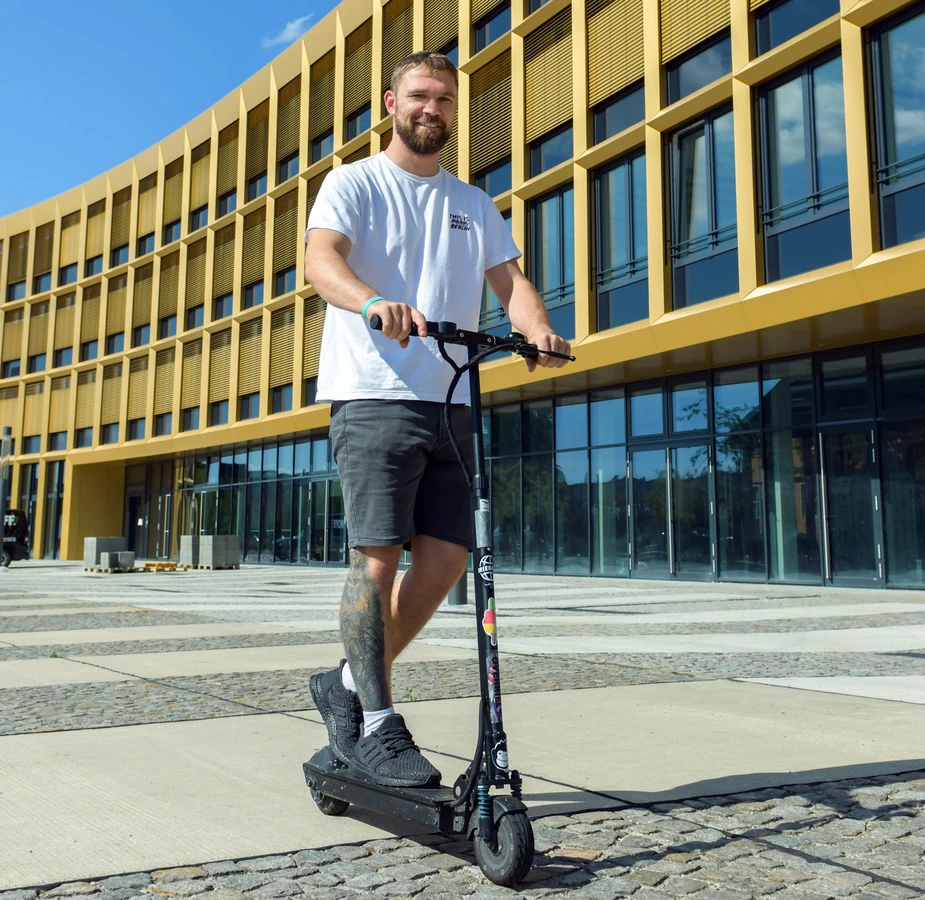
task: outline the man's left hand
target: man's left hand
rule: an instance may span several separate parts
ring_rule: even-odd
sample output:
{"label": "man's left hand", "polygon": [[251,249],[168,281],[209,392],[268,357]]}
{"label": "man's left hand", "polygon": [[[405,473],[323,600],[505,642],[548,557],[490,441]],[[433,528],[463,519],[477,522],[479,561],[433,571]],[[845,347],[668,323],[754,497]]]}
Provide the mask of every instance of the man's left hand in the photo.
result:
{"label": "man's left hand", "polygon": [[541,351],[550,351],[570,356],[570,343],[552,332],[542,332],[529,337],[529,343],[535,344],[540,352],[536,360],[526,359],[525,361],[529,372],[533,372],[537,366],[552,368],[561,368],[567,364],[568,360],[550,356]]}

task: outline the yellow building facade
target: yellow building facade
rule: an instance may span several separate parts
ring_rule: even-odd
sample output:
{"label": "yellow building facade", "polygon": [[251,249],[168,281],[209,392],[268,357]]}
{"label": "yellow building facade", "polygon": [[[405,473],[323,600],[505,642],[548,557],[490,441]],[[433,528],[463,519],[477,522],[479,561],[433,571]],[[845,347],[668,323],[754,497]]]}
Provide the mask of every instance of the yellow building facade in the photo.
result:
{"label": "yellow building facade", "polygon": [[[925,230],[916,167],[925,148],[925,99],[903,80],[903,47],[925,55],[924,5],[893,0],[510,0],[345,0],[305,35],[213,107],[136,157],[65,193],[0,219],[0,420],[15,436],[10,504],[29,508],[35,556],[80,558],[85,536],[125,534],[140,556],[174,556],[182,533],[237,530],[252,561],[341,563],[344,528],[326,439],[330,408],[313,400],[324,305],[304,278],[302,232],[326,172],[386,148],[392,130],[380,99],[395,63],[414,49],[445,50],[459,63],[457,130],[443,154],[446,169],[487,189],[507,219],[556,326],[572,340],[577,361],[554,377],[509,358],[486,365],[482,380],[490,441],[497,564],[500,571],[921,586],[925,539],[925,439],[920,436],[925,324]],[[507,320],[486,293],[483,326],[504,332]]]}

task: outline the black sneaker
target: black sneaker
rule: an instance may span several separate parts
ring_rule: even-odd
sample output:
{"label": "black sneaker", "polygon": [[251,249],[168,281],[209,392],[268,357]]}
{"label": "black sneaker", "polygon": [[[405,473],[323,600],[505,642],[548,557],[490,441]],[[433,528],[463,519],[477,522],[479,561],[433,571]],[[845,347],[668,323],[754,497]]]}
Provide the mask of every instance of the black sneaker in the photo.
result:
{"label": "black sneaker", "polygon": [[382,785],[402,787],[425,788],[440,787],[441,773],[422,756],[400,714],[392,714],[387,716],[380,727],[358,741],[348,765],[350,772]]}
{"label": "black sneaker", "polygon": [[311,676],[309,685],[313,700],[327,727],[330,747],[336,757],[343,763],[347,763],[351,757],[362,732],[362,708],[357,694],[344,688],[342,677],[342,670],[347,660],[342,660],[338,667],[328,672]]}

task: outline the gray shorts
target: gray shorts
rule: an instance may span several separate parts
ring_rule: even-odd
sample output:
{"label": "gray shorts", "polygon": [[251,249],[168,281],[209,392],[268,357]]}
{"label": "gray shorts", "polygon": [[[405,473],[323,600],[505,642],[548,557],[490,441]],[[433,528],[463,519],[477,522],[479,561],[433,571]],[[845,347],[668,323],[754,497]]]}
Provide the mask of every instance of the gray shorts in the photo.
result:
{"label": "gray shorts", "polygon": [[[418,534],[472,548],[471,502],[467,482],[445,430],[442,403],[423,401],[387,400],[353,400],[333,403],[329,436],[343,491],[349,547],[405,545]],[[471,472],[473,467],[470,407],[453,406],[451,416],[454,433]]]}

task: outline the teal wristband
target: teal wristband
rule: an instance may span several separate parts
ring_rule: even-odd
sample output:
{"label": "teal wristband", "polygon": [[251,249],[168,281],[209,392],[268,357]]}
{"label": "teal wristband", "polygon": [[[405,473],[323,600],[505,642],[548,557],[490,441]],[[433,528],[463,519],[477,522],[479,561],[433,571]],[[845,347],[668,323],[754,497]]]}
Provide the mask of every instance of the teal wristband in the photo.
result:
{"label": "teal wristband", "polygon": [[361,315],[365,320],[368,308],[371,304],[380,300],[384,300],[384,298],[380,296],[376,296],[367,300],[364,305],[362,309]]}

